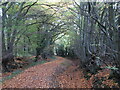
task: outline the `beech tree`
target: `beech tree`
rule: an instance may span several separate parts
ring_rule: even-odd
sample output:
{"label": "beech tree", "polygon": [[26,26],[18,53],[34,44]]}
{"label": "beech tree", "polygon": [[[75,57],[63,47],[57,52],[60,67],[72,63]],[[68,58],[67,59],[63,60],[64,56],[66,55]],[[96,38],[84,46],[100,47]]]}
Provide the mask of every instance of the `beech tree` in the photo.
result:
{"label": "beech tree", "polygon": [[[3,70],[7,71],[5,70],[7,70],[7,66],[8,62],[13,61],[14,57],[13,48],[14,50],[15,42],[17,37],[21,32],[24,27],[24,23],[26,14],[28,13],[28,11],[36,2],[33,3],[25,6],[24,7],[25,3],[25,2],[20,3],[14,2],[4,2],[6,3],[2,3],[2,60]],[[23,27],[21,27],[19,26],[23,26]]]}
{"label": "beech tree", "polygon": [[[119,45],[119,43],[117,43],[119,36],[118,34],[119,30],[118,26],[119,26],[119,5],[119,1],[118,3],[110,2],[105,3],[103,2],[99,3],[101,2],[95,3],[97,2],[81,2],[79,3],[74,1],[74,7],[69,9],[76,19],[72,21],[74,22],[73,23],[76,27],[76,34],[77,38],[75,39],[74,40],[74,51],[83,64],[83,65],[87,63],[92,62],[96,63],[97,66],[102,64],[101,63],[107,62],[104,60],[109,60],[109,62],[113,62],[113,66],[114,65],[119,68],[120,66],[118,62],[120,62],[117,57],[119,57],[119,48],[115,45]],[[117,21],[114,20],[117,19]],[[91,69],[93,68],[88,68]]]}

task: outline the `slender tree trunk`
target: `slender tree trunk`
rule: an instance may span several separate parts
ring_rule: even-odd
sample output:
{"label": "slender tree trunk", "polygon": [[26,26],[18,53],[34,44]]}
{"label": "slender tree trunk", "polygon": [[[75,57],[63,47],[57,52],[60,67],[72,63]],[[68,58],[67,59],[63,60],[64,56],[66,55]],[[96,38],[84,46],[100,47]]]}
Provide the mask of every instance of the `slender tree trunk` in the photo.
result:
{"label": "slender tree trunk", "polygon": [[[10,33],[9,32],[5,32],[5,27],[10,28],[4,25],[6,24],[5,20],[7,19],[6,16],[6,12],[4,8],[2,8],[2,65],[3,71],[9,71],[7,67],[9,62],[12,61],[13,61],[14,58],[13,53],[13,42],[10,41],[10,35],[8,34],[6,34],[8,36],[6,37],[5,37],[5,33]],[[7,39],[7,44],[4,43],[6,43],[5,38],[8,38]],[[7,45],[7,46],[6,47],[6,45]]]}
{"label": "slender tree trunk", "polygon": [[5,38],[5,34],[4,31],[5,25],[6,13],[4,8],[2,8],[2,33],[1,31],[2,35],[2,71],[6,71],[7,70],[6,65],[7,62],[5,58],[6,52]]}
{"label": "slender tree trunk", "polygon": [[[0,74],[2,70],[2,64],[1,66],[2,62],[2,24],[0,24]],[[2,15],[0,13],[0,23],[2,23]],[[0,8],[1,13],[2,11],[2,9]]]}
{"label": "slender tree trunk", "polygon": [[118,58],[119,70],[120,68],[120,15],[118,18],[118,25],[119,23],[118,32],[118,49],[119,55],[118,53]]}

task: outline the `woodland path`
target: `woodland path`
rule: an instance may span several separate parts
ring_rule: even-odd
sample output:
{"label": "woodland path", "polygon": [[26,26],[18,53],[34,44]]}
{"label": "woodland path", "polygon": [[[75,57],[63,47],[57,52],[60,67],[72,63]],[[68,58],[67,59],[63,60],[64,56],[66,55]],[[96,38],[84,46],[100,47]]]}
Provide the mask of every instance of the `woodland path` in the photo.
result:
{"label": "woodland path", "polygon": [[[74,61],[74,62],[70,60],[60,57],[55,57],[57,58],[53,60],[53,59],[49,62],[42,64],[37,65],[29,68],[25,70],[21,73],[9,80],[7,80],[3,83],[2,88],[87,88],[98,87],[102,87],[106,86],[111,87],[116,86],[114,87],[119,87],[117,83],[113,83],[115,82],[112,80],[108,80],[108,78],[110,74],[110,70],[108,69],[104,69],[100,71],[97,74],[93,75],[92,76],[89,72],[90,79],[88,80],[84,77],[83,70],[79,68],[78,70],[78,62]],[[97,84],[100,83],[97,81],[101,81],[101,78],[104,78],[104,82],[103,80],[101,84]]]}
{"label": "woodland path", "polygon": [[34,66],[25,70],[25,71],[9,80],[5,81],[3,85],[3,88],[53,88],[58,87],[57,84],[58,83],[54,81],[54,76],[55,76],[60,73],[61,73],[67,69],[67,67],[71,65],[72,63],[72,61],[66,59],[61,57],[57,57],[57,60],[51,61],[52,62],[47,62],[47,63]]}

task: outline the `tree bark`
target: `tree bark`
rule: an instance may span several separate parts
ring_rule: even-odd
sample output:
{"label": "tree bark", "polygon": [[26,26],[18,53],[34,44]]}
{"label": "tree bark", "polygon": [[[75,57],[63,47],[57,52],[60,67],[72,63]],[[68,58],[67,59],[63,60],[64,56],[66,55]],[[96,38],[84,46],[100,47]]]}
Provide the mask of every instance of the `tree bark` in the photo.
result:
{"label": "tree bark", "polygon": [[118,53],[119,51],[118,55],[118,59],[119,68],[120,70],[120,15],[118,18],[118,27],[119,25],[118,30]]}

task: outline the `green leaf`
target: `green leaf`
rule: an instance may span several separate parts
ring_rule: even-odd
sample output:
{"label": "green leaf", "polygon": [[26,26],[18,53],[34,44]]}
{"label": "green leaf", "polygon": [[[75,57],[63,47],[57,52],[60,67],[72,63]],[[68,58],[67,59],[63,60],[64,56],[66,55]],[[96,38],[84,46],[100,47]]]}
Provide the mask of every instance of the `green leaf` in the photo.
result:
{"label": "green leaf", "polygon": [[117,70],[119,69],[114,66],[106,66],[105,68],[113,70]]}

